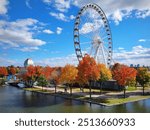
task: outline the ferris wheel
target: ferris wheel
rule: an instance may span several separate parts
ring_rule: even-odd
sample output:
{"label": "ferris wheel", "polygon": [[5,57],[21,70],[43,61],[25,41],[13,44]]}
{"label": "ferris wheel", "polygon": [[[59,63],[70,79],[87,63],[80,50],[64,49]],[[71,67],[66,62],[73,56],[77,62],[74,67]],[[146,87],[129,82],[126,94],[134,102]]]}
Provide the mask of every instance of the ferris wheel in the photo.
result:
{"label": "ferris wheel", "polygon": [[105,66],[110,67],[112,59],[112,37],[110,28],[109,23],[104,12],[98,5],[90,3],[82,7],[78,13],[78,15],[76,16],[74,28],[74,45],[76,53],[76,55],[79,61],[83,59],[82,58],[85,54],[89,54],[91,56],[95,59],[97,63],[101,63],[107,65]]}

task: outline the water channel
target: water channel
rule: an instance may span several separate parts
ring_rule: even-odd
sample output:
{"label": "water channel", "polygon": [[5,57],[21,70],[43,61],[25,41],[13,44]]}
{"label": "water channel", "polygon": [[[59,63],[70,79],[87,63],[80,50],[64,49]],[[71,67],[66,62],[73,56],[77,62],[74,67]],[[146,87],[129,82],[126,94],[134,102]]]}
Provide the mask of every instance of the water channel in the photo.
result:
{"label": "water channel", "polygon": [[68,100],[63,98],[49,95],[38,94],[34,94],[30,92],[25,91],[21,89],[16,88],[11,86],[6,86],[8,87],[0,87],[0,113],[47,113],[64,113],[69,112],[78,113],[78,112],[89,113],[127,113],[125,112],[130,113],[130,112],[137,113],[149,113],[150,111],[150,99],[148,99],[131,103],[126,103],[126,104],[109,107],[102,106],[93,104],[91,105],[88,103],[72,100]]}

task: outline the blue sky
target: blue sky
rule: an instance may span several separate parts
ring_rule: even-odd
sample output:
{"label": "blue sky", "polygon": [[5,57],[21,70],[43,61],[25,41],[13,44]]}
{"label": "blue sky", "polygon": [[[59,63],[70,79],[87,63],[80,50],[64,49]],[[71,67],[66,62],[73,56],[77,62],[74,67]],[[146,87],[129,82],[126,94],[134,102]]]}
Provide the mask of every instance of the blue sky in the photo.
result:
{"label": "blue sky", "polygon": [[73,38],[73,31],[75,18],[77,14],[81,7],[90,2],[98,4],[102,8],[106,14],[109,21],[113,38],[113,58],[115,62],[120,62],[128,65],[133,64],[150,65],[150,4],[149,0],[119,0],[117,4],[115,0],[107,0],[107,2],[103,0],[37,0],[0,0],[0,62],[0,66],[14,65],[16,66],[18,65],[23,66],[24,60],[28,58],[32,58],[36,65],[42,65],[59,66],[63,66],[68,63],[71,64],[78,64],[74,49]]}

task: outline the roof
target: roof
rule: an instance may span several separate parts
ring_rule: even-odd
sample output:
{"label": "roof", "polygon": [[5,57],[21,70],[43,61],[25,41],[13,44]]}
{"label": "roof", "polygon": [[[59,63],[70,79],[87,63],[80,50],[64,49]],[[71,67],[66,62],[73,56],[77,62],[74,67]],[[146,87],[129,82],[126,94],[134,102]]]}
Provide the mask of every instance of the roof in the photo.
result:
{"label": "roof", "polygon": [[25,60],[24,63],[24,67],[27,67],[31,65],[34,65],[34,63],[32,59],[30,58],[29,58]]}

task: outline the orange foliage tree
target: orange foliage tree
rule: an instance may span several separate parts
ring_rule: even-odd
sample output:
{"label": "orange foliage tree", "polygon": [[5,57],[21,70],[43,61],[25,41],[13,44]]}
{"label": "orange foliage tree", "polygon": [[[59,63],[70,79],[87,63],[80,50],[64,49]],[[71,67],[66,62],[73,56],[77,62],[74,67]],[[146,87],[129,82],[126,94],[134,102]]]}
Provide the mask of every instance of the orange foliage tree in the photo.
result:
{"label": "orange foliage tree", "polygon": [[50,66],[45,66],[47,67],[44,67],[42,71],[42,75],[48,80],[50,80],[51,76],[51,74],[53,70]]}
{"label": "orange foliage tree", "polygon": [[51,82],[52,80],[55,88],[55,94],[56,92],[56,88],[60,81],[60,77],[62,69],[63,68],[57,67],[53,69],[51,73],[51,78],[50,76]]}
{"label": "orange foliage tree", "polygon": [[68,85],[69,85],[70,89],[70,93],[72,96],[72,84],[75,83],[75,82],[78,72],[77,68],[72,65],[68,65],[70,64],[67,65],[63,68],[62,69],[60,77],[60,82],[65,84]]}
{"label": "orange foliage tree", "polygon": [[78,68],[77,66],[78,70],[78,75],[77,80],[78,82],[81,86],[87,84],[90,86],[90,99],[91,97],[91,87],[90,83],[91,81],[95,81],[99,79],[100,77],[100,70],[97,64],[96,63],[95,59],[86,54],[83,58],[79,63]]}
{"label": "orange foliage tree", "polygon": [[9,74],[14,75],[16,74],[16,68],[12,66],[9,68]]}
{"label": "orange foliage tree", "polygon": [[0,77],[2,77],[2,78],[8,75],[8,71],[7,71],[6,67],[0,67]]}
{"label": "orange foliage tree", "polygon": [[27,86],[32,87],[33,87],[34,82],[38,80],[37,79],[42,73],[41,68],[38,66],[33,66],[31,65],[26,68],[26,73],[23,74],[22,77],[25,82]]}
{"label": "orange foliage tree", "polygon": [[124,98],[125,96],[125,92],[126,88],[125,87],[129,85],[129,82],[136,79],[136,76],[137,72],[134,68],[130,68],[130,67],[123,65],[119,65],[121,66],[117,67],[117,69],[115,69],[112,71],[113,77],[117,82],[118,84],[119,85],[123,87],[124,87]]}

